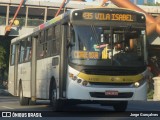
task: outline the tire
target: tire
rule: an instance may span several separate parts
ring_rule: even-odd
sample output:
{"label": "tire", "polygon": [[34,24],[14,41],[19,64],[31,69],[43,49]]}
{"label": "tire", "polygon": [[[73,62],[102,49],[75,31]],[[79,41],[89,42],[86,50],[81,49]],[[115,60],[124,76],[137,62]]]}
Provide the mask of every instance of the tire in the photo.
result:
{"label": "tire", "polygon": [[21,106],[25,105],[29,105],[29,98],[25,97],[23,97],[23,93],[22,84],[20,84],[19,91],[19,99],[20,105],[23,105]]}
{"label": "tire", "polygon": [[114,105],[113,106],[114,110],[117,111],[122,112],[126,111],[128,105],[128,101],[123,101],[118,103]]}
{"label": "tire", "polygon": [[29,105],[36,105],[36,100],[33,100],[29,99]]}
{"label": "tire", "polygon": [[57,99],[57,89],[55,81],[54,81],[51,87],[51,90],[50,103],[52,107],[52,110],[56,112],[57,111],[61,111],[62,109],[62,101],[61,101]]}

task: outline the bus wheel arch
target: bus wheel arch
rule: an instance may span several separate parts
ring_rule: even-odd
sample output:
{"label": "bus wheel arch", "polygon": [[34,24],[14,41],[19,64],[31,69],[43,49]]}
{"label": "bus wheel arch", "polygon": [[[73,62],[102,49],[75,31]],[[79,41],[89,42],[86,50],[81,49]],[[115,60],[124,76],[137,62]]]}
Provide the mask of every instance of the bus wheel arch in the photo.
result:
{"label": "bus wheel arch", "polygon": [[49,92],[49,100],[51,100],[51,96],[54,83],[55,85],[56,83],[55,79],[52,75],[51,81],[50,79]]}
{"label": "bus wheel arch", "polygon": [[22,82],[20,78],[19,83],[18,92],[19,90],[18,95],[19,97],[20,95],[20,90],[22,86]]}
{"label": "bus wheel arch", "polygon": [[22,80],[20,78],[19,83],[19,99],[20,105],[28,105],[29,103],[29,99],[28,98],[23,96],[23,89],[22,84]]}

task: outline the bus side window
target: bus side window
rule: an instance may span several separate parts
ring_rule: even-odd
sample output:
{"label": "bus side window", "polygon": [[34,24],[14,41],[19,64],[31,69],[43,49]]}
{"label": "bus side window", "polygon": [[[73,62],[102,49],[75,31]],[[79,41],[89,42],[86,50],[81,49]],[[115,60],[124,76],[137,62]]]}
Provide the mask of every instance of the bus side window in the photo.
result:
{"label": "bus side window", "polygon": [[40,54],[40,57],[45,57],[47,54],[47,43],[44,43],[43,45],[42,43],[43,49]]}
{"label": "bus side window", "polygon": [[26,48],[25,53],[26,51],[25,56],[25,61],[27,61],[31,60],[31,51],[32,43],[31,38],[28,38],[26,42]]}
{"label": "bus side window", "polygon": [[41,31],[39,35],[39,39],[40,43],[46,42],[45,41],[45,31]]}
{"label": "bus side window", "polygon": [[53,47],[56,47],[54,46],[53,46],[53,42],[55,39],[55,27],[52,27],[48,29],[46,33],[47,43],[46,48],[45,48],[47,52],[47,57],[50,57],[52,55]]}
{"label": "bus side window", "polygon": [[53,39],[53,32],[52,34],[53,28],[50,28],[46,30],[46,40],[48,41]]}
{"label": "bus side window", "polygon": [[52,55],[56,55],[57,53],[56,40],[53,40],[52,43]]}
{"label": "bus side window", "polygon": [[53,40],[49,41],[47,45],[49,46],[47,46],[48,50],[47,48],[48,55],[49,53],[52,57],[52,55],[57,55],[58,51],[58,49],[60,49],[59,43],[60,33],[60,25],[56,25],[58,26],[53,26],[52,31],[52,39]]}
{"label": "bus side window", "polygon": [[20,54],[19,59],[19,63],[23,63],[25,58],[24,59],[25,53],[25,44],[26,40],[22,40],[20,43],[20,51],[18,52],[20,52],[19,56]]}
{"label": "bus side window", "polygon": [[40,39],[40,34],[39,32],[37,43],[37,59],[40,59],[41,58],[40,55],[43,49],[43,45],[42,47]]}
{"label": "bus side window", "polygon": [[43,33],[40,32],[38,36],[37,45],[37,58],[40,59],[44,57],[45,55],[45,50],[46,50],[44,46],[46,43],[45,37],[46,39],[45,35],[44,37],[40,35]]}
{"label": "bus side window", "polygon": [[51,51],[53,46],[52,45],[52,40],[48,41],[47,42],[47,56],[50,57],[51,55]]}
{"label": "bus side window", "polygon": [[62,26],[58,25],[56,26],[55,27],[55,41],[53,43],[54,47],[55,45],[53,52],[54,56],[55,55],[60,53],[61,45],[60,41],[62,41],[60,39],[62,38],[59,36],[63,36],[61,34],[61,27]]}
{"label": "bus side window", "polygon": [[15,58],[16,48],[15,50],[16,46],[14,43],[11,47],[11,59],[10,64],[13,65],[15,64]]}
{"label": "bus side window", "polygon": [[53,38],[51,42],[51,47],[52,45],[51,50],[51,55],[56,55],[57,51],[56,50],[56,28],[58,27],[54,26],[53,27],[53,32],[52,30]]}

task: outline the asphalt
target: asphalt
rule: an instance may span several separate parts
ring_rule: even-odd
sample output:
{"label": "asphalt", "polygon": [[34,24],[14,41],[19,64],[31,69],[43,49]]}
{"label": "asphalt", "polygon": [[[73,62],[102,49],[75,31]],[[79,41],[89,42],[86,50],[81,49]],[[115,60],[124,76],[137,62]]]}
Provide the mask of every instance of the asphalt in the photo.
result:
{"label": "asphalt", "polygon": [[[1,89],[0,87],[0,96],[12,96],[8,91],[7,89]],[[153,101],[153,99],[147,99],[147,101]]]}

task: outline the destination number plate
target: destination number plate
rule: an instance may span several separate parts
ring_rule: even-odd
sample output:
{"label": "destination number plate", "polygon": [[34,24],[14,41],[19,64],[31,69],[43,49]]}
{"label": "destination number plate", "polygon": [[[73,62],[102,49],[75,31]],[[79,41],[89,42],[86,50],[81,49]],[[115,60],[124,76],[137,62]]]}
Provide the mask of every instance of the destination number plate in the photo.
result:
{"label": "destination number plate", "polygon": [[116,96],[118,96],[118,91],[105,91],[105,95]]}

